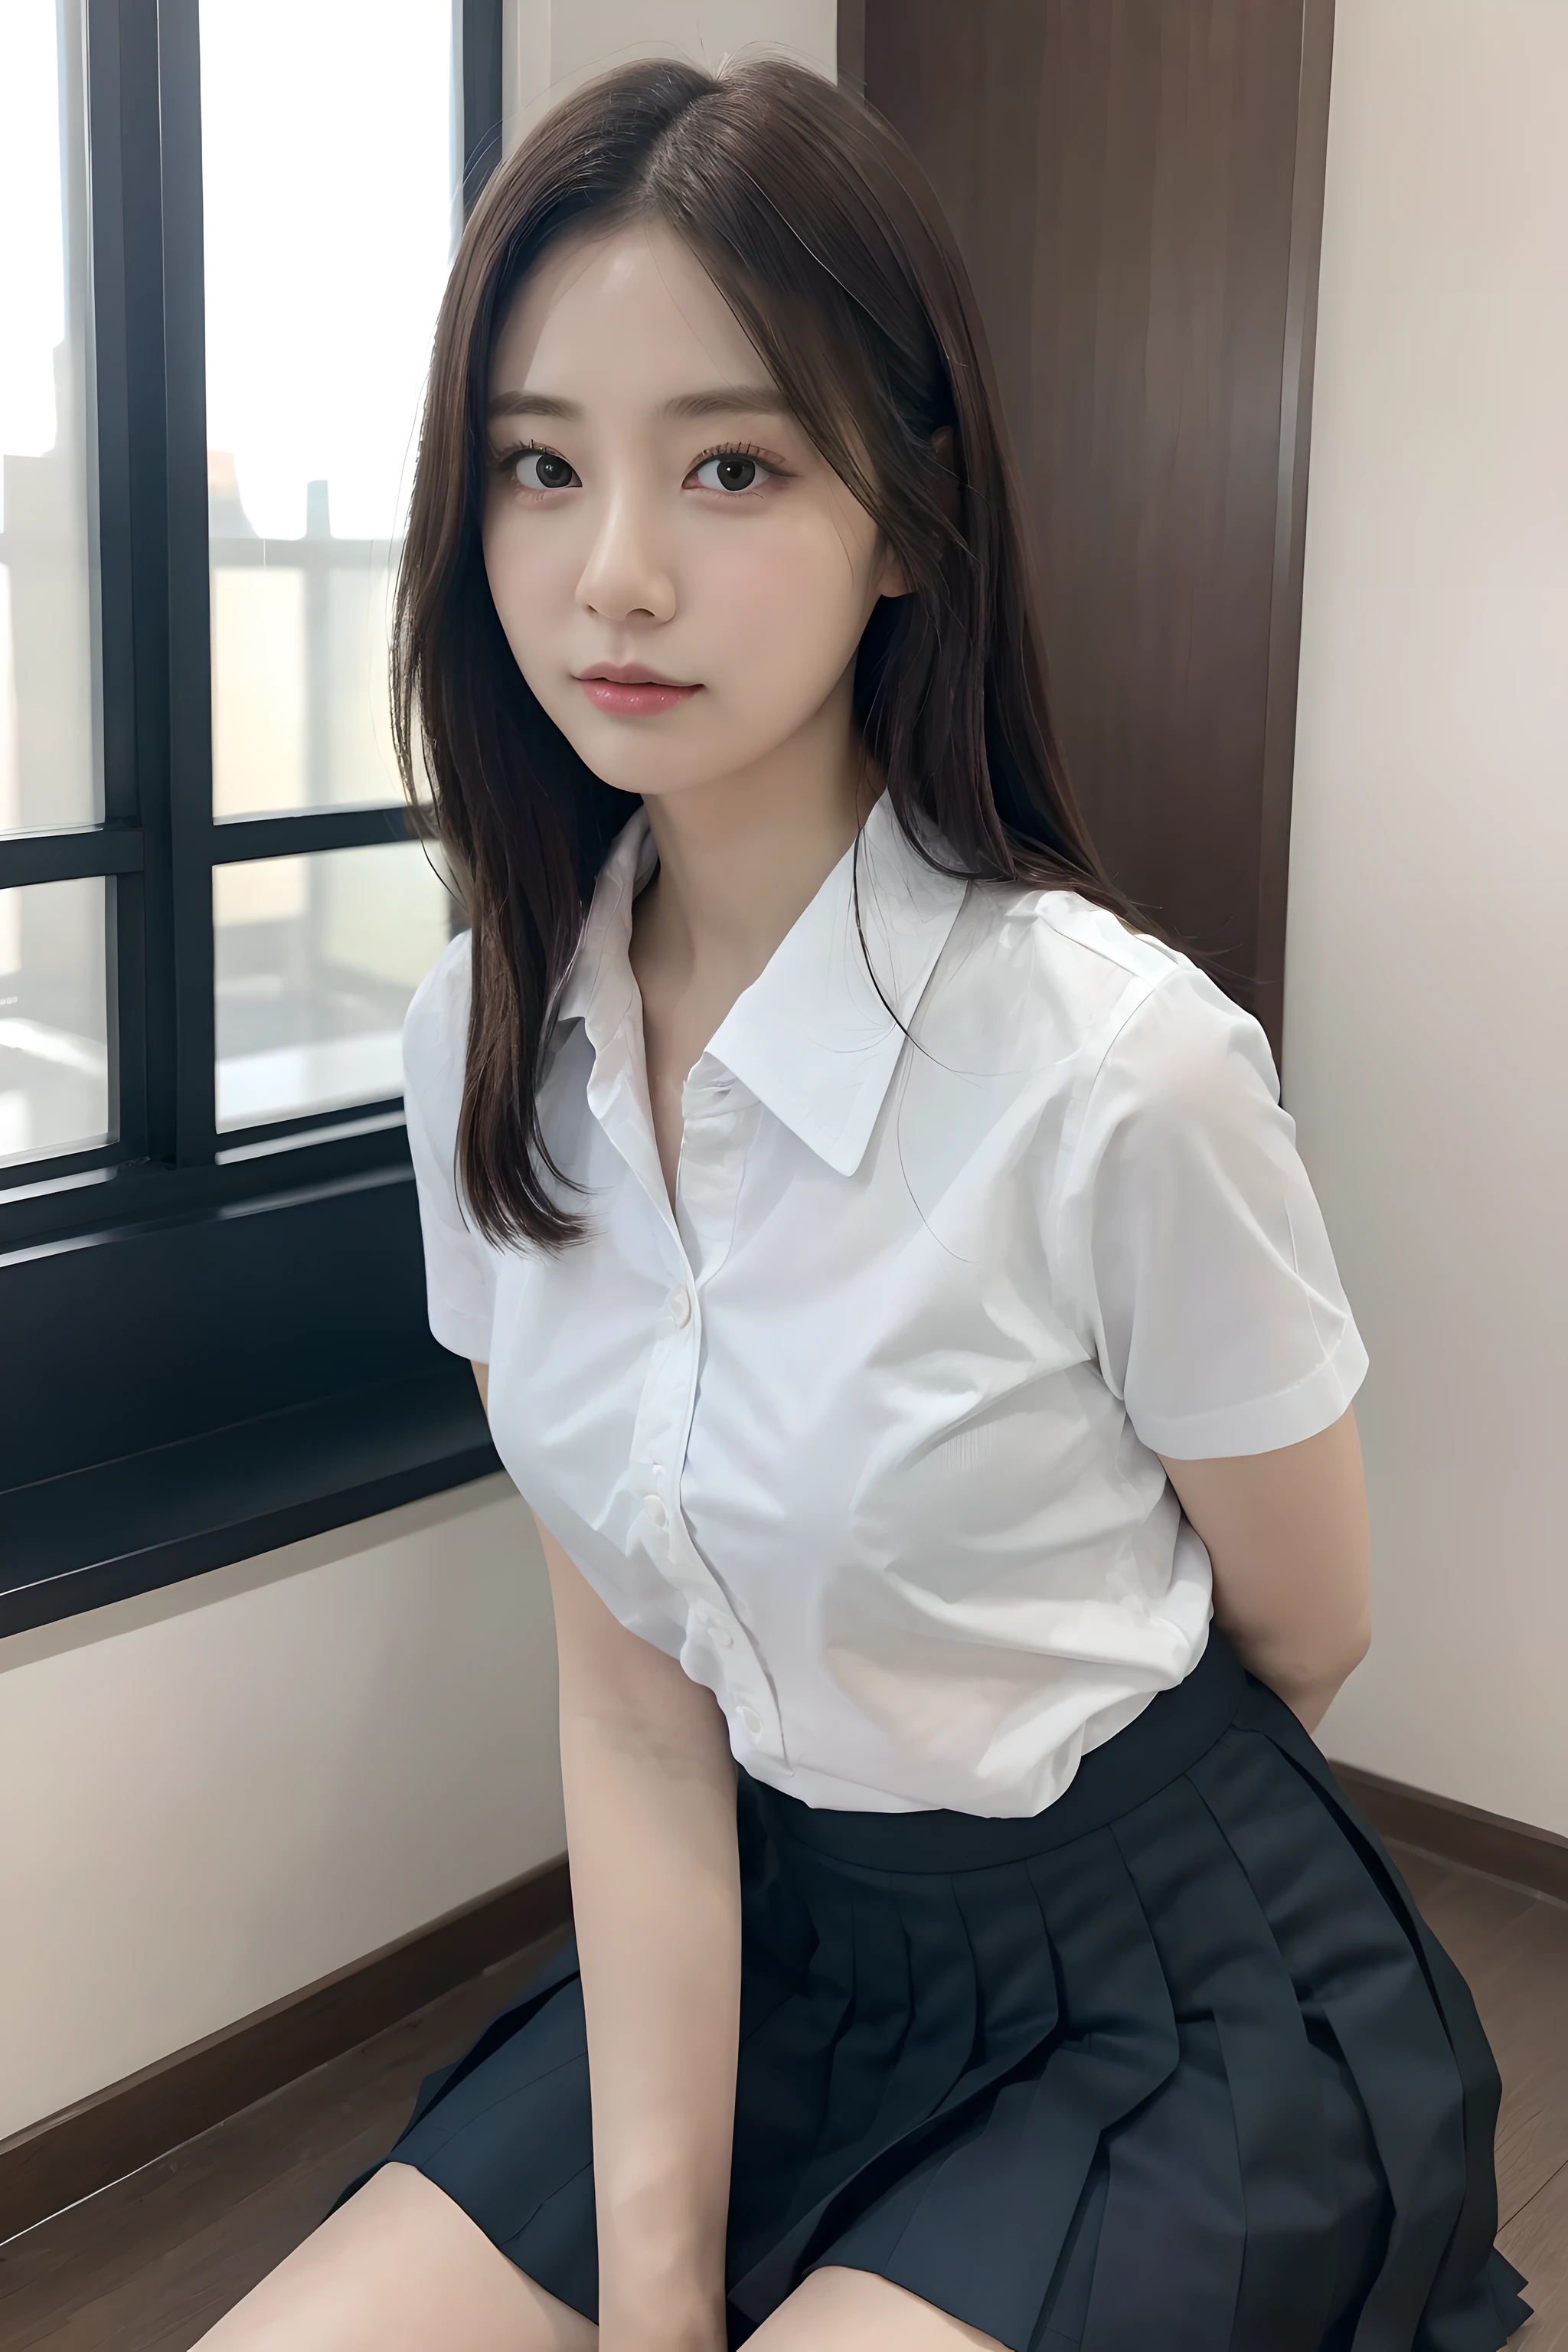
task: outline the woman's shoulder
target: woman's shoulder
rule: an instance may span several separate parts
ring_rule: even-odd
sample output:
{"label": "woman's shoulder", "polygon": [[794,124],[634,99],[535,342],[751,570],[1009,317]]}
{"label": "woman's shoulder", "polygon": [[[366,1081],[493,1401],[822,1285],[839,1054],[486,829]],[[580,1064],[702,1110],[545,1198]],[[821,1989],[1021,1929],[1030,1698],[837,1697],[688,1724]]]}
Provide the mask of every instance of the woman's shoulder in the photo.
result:
{"label": "woman's shoulder", "polygon": [[952,980],[964,995],[976,995],[1016,1033],[1021,1024],[1036,1054],[1053,1061],[1069,1059],[1081,1070],[1094,1070],[1111,1053],[1131,1051],[1145,1028],[1159,1027],[1166,1042],[1184,1039],[1195,1051],[1236,1043],[1243,1032],[1267,1059],[1268,1045],[1258,1024],[1180,950],[1128,924],[1117,913],[1073,891],[985,884],[972,888],[953,942]]}
{"label": "woman's shoulder", "polygon": [[1074,892],[987,884],[972,887],[953,935],[941,1005],[932,1004],[925,1038],[943,1057],[970,1066],[1003,1066],[1016,1074],[1020,1095],[1044,1110],[1051,1102],[1079,1140],[1112,1131],[1138,1132],[1152,1150],[1226,1129],[1248,1133],[1279,1118],[1279,1085],[1271,1050],[1262,1026],[1179,949],[1131,927],[1112,911]]}

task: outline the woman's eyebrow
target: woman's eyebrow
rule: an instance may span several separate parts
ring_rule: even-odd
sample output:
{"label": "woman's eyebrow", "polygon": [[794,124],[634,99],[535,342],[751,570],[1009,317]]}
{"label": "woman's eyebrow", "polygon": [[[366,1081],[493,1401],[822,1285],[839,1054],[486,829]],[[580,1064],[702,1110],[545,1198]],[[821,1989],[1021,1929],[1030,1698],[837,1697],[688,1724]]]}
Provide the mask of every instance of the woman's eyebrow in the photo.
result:
{"label": "woman's eyebrow", "polygon": [[[789,404],[776,387],[767,384],[721,387],[679,395],[665,403],[658,414],[665,417],[697,419],[723,415],[788,415]],[[532,415],[580,422],[584,413],[579,403],[540,393],[507,390],[490,398],[488,411],[489,416]]]}
{"label": "woman's eyebrow", "polygon": [[680,395],[666,403],[661,413],[667,416],[693,419],[722,415],[788,415],[790,405],[777,388],[768,383],[724,387]]}
{"label": "woman's eyebrow", "polygon": [[489,403],[488,414],[491,418],[505,415],[539,415],[568,420],[580,420],[584,413],[579,404],[545,394],[510,390],[494,395]]}

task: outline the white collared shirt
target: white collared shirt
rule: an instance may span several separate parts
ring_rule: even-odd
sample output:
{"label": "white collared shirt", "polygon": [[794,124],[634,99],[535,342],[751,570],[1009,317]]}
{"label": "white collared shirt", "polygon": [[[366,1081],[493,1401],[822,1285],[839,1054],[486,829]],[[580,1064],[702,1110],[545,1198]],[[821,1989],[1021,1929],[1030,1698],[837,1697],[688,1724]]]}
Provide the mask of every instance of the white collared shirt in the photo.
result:
{"label": "white collared shirt", "polygon": [[870,985],[856,929],[848,851],[690,1070],[673,1213],[654,1143],[630,940],[633,899],[657,862],[645,811],[617,836],[599,877],[540,1089],[542,1127],[557,1166],[586,1186],[591,1238],[560,1254],[487,1246],[464,1214],[453,1176],[468,1017],[468,946],[458,939],[416,993],[405,1034],[408,1120],[424,1229],[431,1328],[444,1346],[488,1364],[495,1444],[524,1496],[616,1615],[717,1695],[738,1760],[754,1776],[817,1807],[1032,1815],[1062,1793],[1079,1762],[1197,1662],[1210,1617],[1210,1563],[1155,1458],[1249,1454],[1306,1439],[1344,1412],[1366,1365],[1260,1029],[1183,958],[1072,894],[956,882],[932,872],[906,843],[884,794],[859,835],[858,890],[867,950],[908,1039]]}

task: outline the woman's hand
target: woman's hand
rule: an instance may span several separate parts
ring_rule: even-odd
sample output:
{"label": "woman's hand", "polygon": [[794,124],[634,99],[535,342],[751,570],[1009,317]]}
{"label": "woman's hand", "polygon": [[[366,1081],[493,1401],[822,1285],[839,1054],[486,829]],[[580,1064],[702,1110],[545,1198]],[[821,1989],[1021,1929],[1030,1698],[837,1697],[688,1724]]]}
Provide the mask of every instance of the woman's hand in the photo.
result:
{"label": "woman's hand", "polygon": [[552,1589],[560,1661],[561,1743],[574,1903],[587,2028],[599,2252],[601,2352],[723,2352],[725,2247],[739,2026],[741,1936],[734,1773],[723,1717],[711,1693],[688,1679],[678,1663],[621,1626],[552,1538],[540,1529]]}
{"label": "woman's hand", "polygon": [[1370,1643],[1370,1538],[1362,1457],[1352,1410],[1328,1429],[1295,1445],[1262,1454],[1194,1461],[1161,1458],[1186,1516],[1205,1542],[1213,1562],[1215,1619],[1249,1670],[1283,1697],[1310,1732],[1316,1729],[1337,1690],[1365,1654]]}

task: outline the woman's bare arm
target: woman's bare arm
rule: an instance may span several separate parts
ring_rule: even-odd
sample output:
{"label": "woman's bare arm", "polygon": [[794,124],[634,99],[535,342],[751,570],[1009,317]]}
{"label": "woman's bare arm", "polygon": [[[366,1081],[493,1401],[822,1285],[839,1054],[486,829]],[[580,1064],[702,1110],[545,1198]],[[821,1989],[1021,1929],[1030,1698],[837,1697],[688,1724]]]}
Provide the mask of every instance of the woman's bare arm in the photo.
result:
{"label": "woman's bare arm", "polygon": [[738,2038],[741,1945],[734,1774],[724,1722],[711,1693],[689,1680],[677,1662],[626,1631],[550,1536],[541,1529],[554,1602],[561,1677],[561,1746],[574,1902],[587,2024],[600,2260],[600,2332],[604,2352],[721,2352],[725,2339],[723,2275]]}
{"label": "woman's bare arm", "polygon": [[1327,1431],[1294,1445],[1258,1455],[1194,1461],[1162,1458],[1186,1516],[1206,1544],[1214,1567],[1215,1619],[1250,1671],[1279,1694],[1310,1731],[1316,1728],[1337,1690],[1365,1654],[1370,1642],[1370,1538],[1361,1452],[1353,1412],[1348,1411]]}
{"label": "woman's bare arm", "polygon": [[[721,2352],[725,2343],[723,2274],[739,2022],[741,1936],[734,1770],[722,1717],[710,1693],[689,1681],[677,1663],[624,1629],[550,1534],[540,1528],[553,1598],[560,1666],[561,1748],[574,1913],[587,2023],[600,2261],[600,2342],[604,2352]],[[488,1367],[473,1370],[488,1408]]]}

